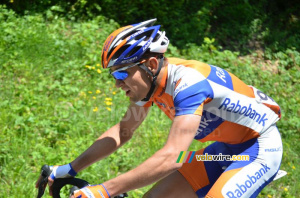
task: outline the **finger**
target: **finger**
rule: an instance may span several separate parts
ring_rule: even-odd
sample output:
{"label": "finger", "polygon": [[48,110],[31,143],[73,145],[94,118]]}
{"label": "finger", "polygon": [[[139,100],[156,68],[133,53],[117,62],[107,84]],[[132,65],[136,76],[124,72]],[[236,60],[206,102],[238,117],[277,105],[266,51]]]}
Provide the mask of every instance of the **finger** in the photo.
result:
{"label": "finger", "polygon": [[52,196],[53,196],[52,190],[52,186],[49,186],[49,195]]}
{"label": "finger", "polygon": [[41,180],[42,180],[42,176],[40,175],[36,183],[35,182],[35,187],[38,188]]}
{"label": "finger", "polygon": [[51,186],[52,186],[54,181],[49,175],[48,180],[48,185]]}
{"label": "finger", "polygon": [[52,196],[52,186],[54,182],[54,181],[55,180],[51,179],[50,175],[48,178],[49,192],[50,196]]}

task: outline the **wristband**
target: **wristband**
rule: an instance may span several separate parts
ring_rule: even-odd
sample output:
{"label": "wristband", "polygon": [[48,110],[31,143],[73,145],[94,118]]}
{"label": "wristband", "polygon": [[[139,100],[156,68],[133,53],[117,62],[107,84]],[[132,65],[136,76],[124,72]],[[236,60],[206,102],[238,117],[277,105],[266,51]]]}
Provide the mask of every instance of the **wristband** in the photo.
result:
{"label": "wristband", "polygon": [[77,175],[77,172],[75,171],[71,165],[71,163],[68,164],[60,166],[53,167],[53,170],[50,176],[51,179],[62,178],[73,176],[73,177]]}

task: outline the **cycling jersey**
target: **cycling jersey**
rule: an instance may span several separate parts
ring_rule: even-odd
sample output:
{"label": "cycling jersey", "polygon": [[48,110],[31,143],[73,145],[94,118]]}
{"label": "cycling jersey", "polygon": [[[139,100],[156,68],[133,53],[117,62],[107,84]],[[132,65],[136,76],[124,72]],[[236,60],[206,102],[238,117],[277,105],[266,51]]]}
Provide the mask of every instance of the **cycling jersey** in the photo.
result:
{"label": "cycling jersey", "polygon": [[282,156],[282,144],[279,132],[275,125],[273,125],[259,137],[252,139],[240,144],[228,144],[220,142],[215,142],[203,149],[196,151],[196,155],[231,155],[229,156],[237,155],[242,156],[249,155],[249,161],[230,161],[222,160],[198,161],[194,157],[191,163],[184,163],[182,167],[179,171],[189,183],[199,197],[218,198],[241,198],[253,198],[257,197],[261,190],[274,179],[280,167]]}
{"label": "cycling jersey", "polygon": [[196,152],[196,155],[206,154],[213,155],[249,155],[249,161],[198,161],[194,157],[191,163],[184,163],[182,167],[179,171],[189,183],[199,197],[204,197],[216,198],[225,197],[229,198],[244,197],[256,197],[262,189],[265,186],[272,181],[279,169],[282,156],[282,144],[280,135],[275,123],[280,119],[281,115],[280,108],[274,100],[256,88],[248,85],[229,72],[219,67],[195,61],[191,61],[175,58],[168,58],[169,63],[166,67],[163,74],[162,80],[158,83],[158,87],[152,97],[148,102],[137,102],[138,105],[148,107],[155,103],[171,119],[178,115],[195,114],[201,116],[201,121],[195,139],[202,142],[211,141],[217,141],[207,147]]}
{"label": "cycling jersey", "polygon": [[233,144],[241,143],[259,136],[263,132],[279,120],[281,115],[279,106],[273,99],[254,87],[247,85],[234,75],[221,68],[196,61],[191,61],[175,58],[168,58],[169,64],[165,70],[161,82],[159,82],[157,89],[150,101],[146,102],[138,102],[137,105],[149,106],[154,102],[171,119],[178,115],[193,114],[201,115],[201,122],[195,138],[201,142],[210,141],[216,141]]}

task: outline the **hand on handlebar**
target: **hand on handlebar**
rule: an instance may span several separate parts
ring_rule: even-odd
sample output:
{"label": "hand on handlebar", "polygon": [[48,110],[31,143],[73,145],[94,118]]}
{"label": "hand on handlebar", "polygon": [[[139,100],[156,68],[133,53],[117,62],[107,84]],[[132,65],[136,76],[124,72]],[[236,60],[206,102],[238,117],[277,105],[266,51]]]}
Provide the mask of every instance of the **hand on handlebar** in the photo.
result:
{"label": "hand on handlebar", "polygon": [[52,187],[54,180],[58,178],[63,178],[74,177],[78,174],[77,173],[73,168],[71,165],[71,163],[68,164],[60,166],[55,166],[51,167],[52,169],[52,171],[48,179],[49,191],[49,193],[52,197]]}
{"label": "hand on handlebar", "polygon": [[[81,196],[82,198],[87,197],[85,198],[94,197],[100,197],[101,195],[99,192],[90,195],[88,192],[90,191],[94,192],[100,190],[104,197],[108,197],[110,196],[103,185],[99,184],[101,185],[90,186],[88,182],[82,179],[72,177],[66,178],[59,178],[57,177],[71,176],[72,172],[68,171],[68,166],[71,170],[72,169],[71,165],[66,164],[68,165],[61,166],[57,166],[53,167],[54,166],[43,165],[41,169],[41,174],[37,182],[36,183],[36,188],[38,188],[38,193],[37,198],[41,198],[43,196],[46,185],[49,184],[49,181],[52,181],[50,188],[50,193],[53,198],[60,198],[60,190],[66,185],[73,185],[73,188],[71,188],[70,193],[72,198]],[[115,198],[121,198],[128,197],[127,193],[123,193],[119,195],[114,197]],[[53,174],[52,178],[56,178],[55,179],[54,183],[50,176],[53,172]],[[76,193],[75,195],[74,197],[74,193]],[[65,174],[62,173],[65,172]],[[87,195],[85,194],[88,193]]]}
{"label": "hand on handlebar", "polygon": [[53,181],[54,180],[57,178],[62,178],[73,177],[77,175],[77,172],[72,168],[71,163],[68,164],[60,166],[56,166],[52,167],[52,171],[50,177]]}
{"label": "hand on handlebar", "polygon": [[79,190],[77,190],[75,191],[73,196],[70,197],[73,198],[110,198],[110,196],[108,192],[104,186],[105,185],[102,184],[98,185],[94,185],[85,187]]}
{"label": "hand on handlebar", "polygon": [[36,183],[36,188],[43,188],[38,191],[44,192],[48,182],[49,188],[49,193],[52,197],[52,186],[55,179],[59,178],[63,178],[72,177],[76,176],[77,172],[72,168],[71,164],[65,164],[67,165],[57,166],[47,166],[47,168],[42,167],[42,173]]}

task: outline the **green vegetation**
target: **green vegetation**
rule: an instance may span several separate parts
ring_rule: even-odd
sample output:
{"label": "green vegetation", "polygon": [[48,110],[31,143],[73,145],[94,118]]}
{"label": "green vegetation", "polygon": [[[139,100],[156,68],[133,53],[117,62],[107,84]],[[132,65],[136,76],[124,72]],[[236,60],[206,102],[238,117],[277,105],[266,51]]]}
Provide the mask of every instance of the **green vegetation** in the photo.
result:
{"label": "green vegetation", "polygon": [[157,0],[153,1],[137,0],[67,0],[32,0],[28,1],[16,0],[4,0],[9,7],[21,14],[43,13],[47,15],[51,12],[69,19],[78,21],[83,20],[90,19],[96,16],[101,15],[116,21],[122,26],[134,23],[156,17],[162,25],[162,28],[166,30],[173,45],[183,49],[187,43],[193,43],[201,45],[205,37],[215,38],[218,45],[222,45],[224,48],[240,52],[244,54],[256,49],[264,49],[269,48],[277,52],[293,47],[300,51],[300,39],[299,2],[296,0],[283,1],[285,0],[262,0],[258,1],[248,0],[241,1],[237,0],[226,1],[222,0],[198,1],[192,0]]}
{"label": "green vegetation", "polygon": [[[102,8],[82,0],[64,5],[53,5],[57,1],[44,1],[43,7],[35,3],[32,9],[22,13],[17,5],[10,4],[19,13],[0,5],[0,142],[0,195],[7,197],[31,197],[36,196],[35,182],[43,164],[64,164],[69,162],[86,149],[103,132],[120,120],[120,116],[125,112],[128,101],[122,92],[113,87],[114,81],[100,65],[100,56],[103,43],[108,34],[120,26],[110,17],[102,15],[95,16],[94,12]],[[284,142],[284,154],[281,169],[288,171],[288,176],[273,182],[262,191],[259,197],[298,197],[300,186],[296,179],[300,176],[299,169],[299,161],[300,95],[300,65],[299,42],[299,33],[295,32],[291,41],[273,48],[258,49],[249,53],[232,51],[227,49],[237,49],[242,42],[236,45],[220,47],[222,39],[226,38],[202,35],[199,43],[191,42],[182,48],[176,47],[177,43],[172,43],[167,56],[176,56],[188,59],[194,59],[220,66],[234,73],[247,83],[255,86],[269,95],[282,106],[282,119],[277,123]],[[93,165],[78,175],[80,177],[96,184],[122,173],[138,165],[163,145],[171,122],[158,108],[153,107],[148,117],[130,142],[109,157]],[[140,197],[150,186],[130,192],[130,197]],[[197,150],[207,145],[194,141],[189,150]],[[187,33],[181,34],[179,30],[172,36],[183,37],[180,41],[184,42]],[[259,27],[264,18],[252,23],[253,27]],[[134,20],[129,18],[122,18],[123,22]],[[280,42],[282,37],[274,35]],[[75,8],[67,10],[68,5]],[[282,31],[282,35],[291,33]],[[220,26],[226,29],[231,29],[226,26]],[[125,13],[131,17],[133,13]],[[160,17],[164,14],[157,12]],[[108,5],[114,1],[107,1]]]}

